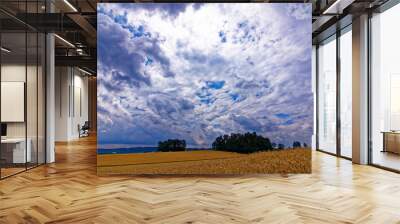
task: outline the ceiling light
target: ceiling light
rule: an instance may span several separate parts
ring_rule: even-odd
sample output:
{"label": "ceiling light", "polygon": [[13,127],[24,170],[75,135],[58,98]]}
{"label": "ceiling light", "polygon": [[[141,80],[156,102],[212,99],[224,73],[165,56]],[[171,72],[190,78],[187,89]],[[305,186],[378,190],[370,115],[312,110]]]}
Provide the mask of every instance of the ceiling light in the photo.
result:
{"label": "ceiling light", "polygon": [[56,34],[53,35],[68,45],[73,48],[75,48],[75,45],[74,45],[70,42],[60,36]]}
{"label": "ceiling light", "polygon": [[2,47],[1,46],[1,51],[3,51],[7,53],[10,53],[12,51],[6,48]]}
{"label": "ceiling light", "polygon": [[340,1],[341,0],[337,0],[332,4],[325,10],[324,11],[322,14],[326,14],[330,12],[333,8],[335,8]]}
{"label": "ceiling light", "polygon": [[90,76],[92,76],[92,74],[87,71],[82,69],[78,67],[78,71],[79,70],[84,73]]}
{"label": "ceiling light", "polygon": [[84,53],[83,49],[79,48],[77,48],[76,51],[78,54],[79,55],[84,55]]}
{"label": "ceiling light", "polygon": [[322,14],[342,14],[344,9],[346,8],[354,2],[356,0],[337,0],[327,8]]}
{"label": "ceiling light", "polygon": [[64,3],[68,5],[74,12],[78,12],[78,11],[68,0],[64,0]]}

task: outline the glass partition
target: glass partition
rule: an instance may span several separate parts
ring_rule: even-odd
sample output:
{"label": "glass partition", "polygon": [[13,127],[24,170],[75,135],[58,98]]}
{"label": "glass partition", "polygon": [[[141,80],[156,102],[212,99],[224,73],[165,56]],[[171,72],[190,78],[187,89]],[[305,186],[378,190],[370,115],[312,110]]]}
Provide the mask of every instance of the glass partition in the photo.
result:
{"label": "glass partition", "polygon": [[38,75],[38,54],[37,56],[38,50],[37,46],[38,44],[38,37],[37,33],[33,32],[27,32],[27,70],[26,91],[27,96],[26,100],[27,122],[27,150],[30,151],[29,156],[31,157],[27,164],[27,168],[33,167],[37,165],[38,153],[37,151],[38,147],[37,135],[38,129],[38,112],[37,103],[38,93],[37,83]]}
{"label": "glass partition", "polygon": [[39,165],[45,163],[46,154],[45,147],[45,105],[46,93],[45,89],[46,87],[45,80],[46,82],[45,75],[45,69],[46,61],[45,63],[46,58],[45,45],[46,43],[45,34],[41,33],[38,33],[38,63],[37,68],[38,72],[37,77],[37,131],[37,161]]}
{"label": "glass partition", "polygon": [[399,4],[382,13],[374,15],[371,19],[372,48],[371,53],[372,62],[371,85],[371,114],[371,135],[372,145],[371,162],[376,165],[396,170],[400,170],[400,66],[398,53],[400,52],[400,34],[398,31],[398,21],[400,21],[400,4]]}
{"label": "glass partition", "polygon": [[[0,156],[0,177],[1,179],[37,166],[37,165],[45,163],[45,60],[46,56],[45,49],[45,35],[40,32],[7,14],[0,12],[0,45],[1,49],[0,66],[0,90],[1,95],[0,99],[1,103],[0,107],[1,133]],[[35,13],[43,11],[43,1],[32,1],[6,2],[1,1],[0,7],[6,7],[9,9],[16,9],[19,14],[24,12]]]}
{"label": "glass partition", "polygon": [[333,36],[326,41],[320,44],[318,48],[318,102],[318,111],[319,115],[318,120],[318,148],[323,151],[336,154],[336,36]]}
{"label": "glass partition", "polygon": [[25,170],[26,168],[26,162],[30,162],[31,155],[31,151],[27,151],[26,136],[26,108],[25,104],[26,94],[26,76],[27,72],[26,61],[27,57],[26,46],[26,32],[5,33],[3,32],[1,36],[2,55],[1,60],[1,119],[2,132],[1,141],[1,153],[2,167],[1,174],[3,178]]}
{"label": "glass partition", "polygon": [[340,149],[341,155],[348,158],[352,158],[352,38],[351,25],[342,31],[340,38],[340,123],[341,121],[340,128],[340,141],[341,145]]}

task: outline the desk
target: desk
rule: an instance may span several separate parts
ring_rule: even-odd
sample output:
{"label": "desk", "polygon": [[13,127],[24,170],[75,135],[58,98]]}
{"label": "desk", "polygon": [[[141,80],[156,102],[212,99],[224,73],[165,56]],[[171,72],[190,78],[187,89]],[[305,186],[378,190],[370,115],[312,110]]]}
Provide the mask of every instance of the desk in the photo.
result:
{"label": "desk", "polygon": [[10,155],[5,157],[8,163],[22,163],[31,162],[31,139],[28,138],[26,141],[28,143],[25,152],[25,138],[7,138],[5,139],[1,139],[2,151],[2,156],[4,159],[3,154],[4,151],[6,155],[7,154],[12,154],[12,156]]}
{"label": "desk", "polygon": [[389,131],[385,132],[381,132],[383,133],[383,151],[381,152],[390,152],[398,154],[400,154],[400,132],[396,132]]}

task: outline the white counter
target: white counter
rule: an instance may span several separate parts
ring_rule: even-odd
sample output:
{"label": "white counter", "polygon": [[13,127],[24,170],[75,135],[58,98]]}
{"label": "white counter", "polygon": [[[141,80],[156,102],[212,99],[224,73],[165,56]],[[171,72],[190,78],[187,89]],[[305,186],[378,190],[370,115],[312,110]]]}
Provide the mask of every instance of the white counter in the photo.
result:
{"label": "white counter", "polygon": [[32,158],[31,149],[32,142],[30,138],[27,138],[27,143],[26,152],[25,149],[25,138],[7,138],[5,139],[1,139],[1,144],[14,145],[13,148],[13,163],[20,163],[31,162],[31,156]]}

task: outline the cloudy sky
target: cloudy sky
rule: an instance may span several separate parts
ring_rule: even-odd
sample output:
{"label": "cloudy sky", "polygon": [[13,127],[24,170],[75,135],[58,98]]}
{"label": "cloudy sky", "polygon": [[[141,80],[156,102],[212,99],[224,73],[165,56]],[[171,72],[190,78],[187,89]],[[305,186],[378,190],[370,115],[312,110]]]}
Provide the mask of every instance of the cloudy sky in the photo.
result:
{"label": "cloudy sky", "polygon": [[166,4],[104,3],[98,5],[98,132],[100,144],[131,144],[143,146],[156,145],[158,141],[173,138],[185,139],[190,147],[208,147],[217,136],[224,134],[253,131],[270,138],[272,142],[290,145],[296,140],[310,144],[313,124],[313,99],[311,89],[311,4]]}

